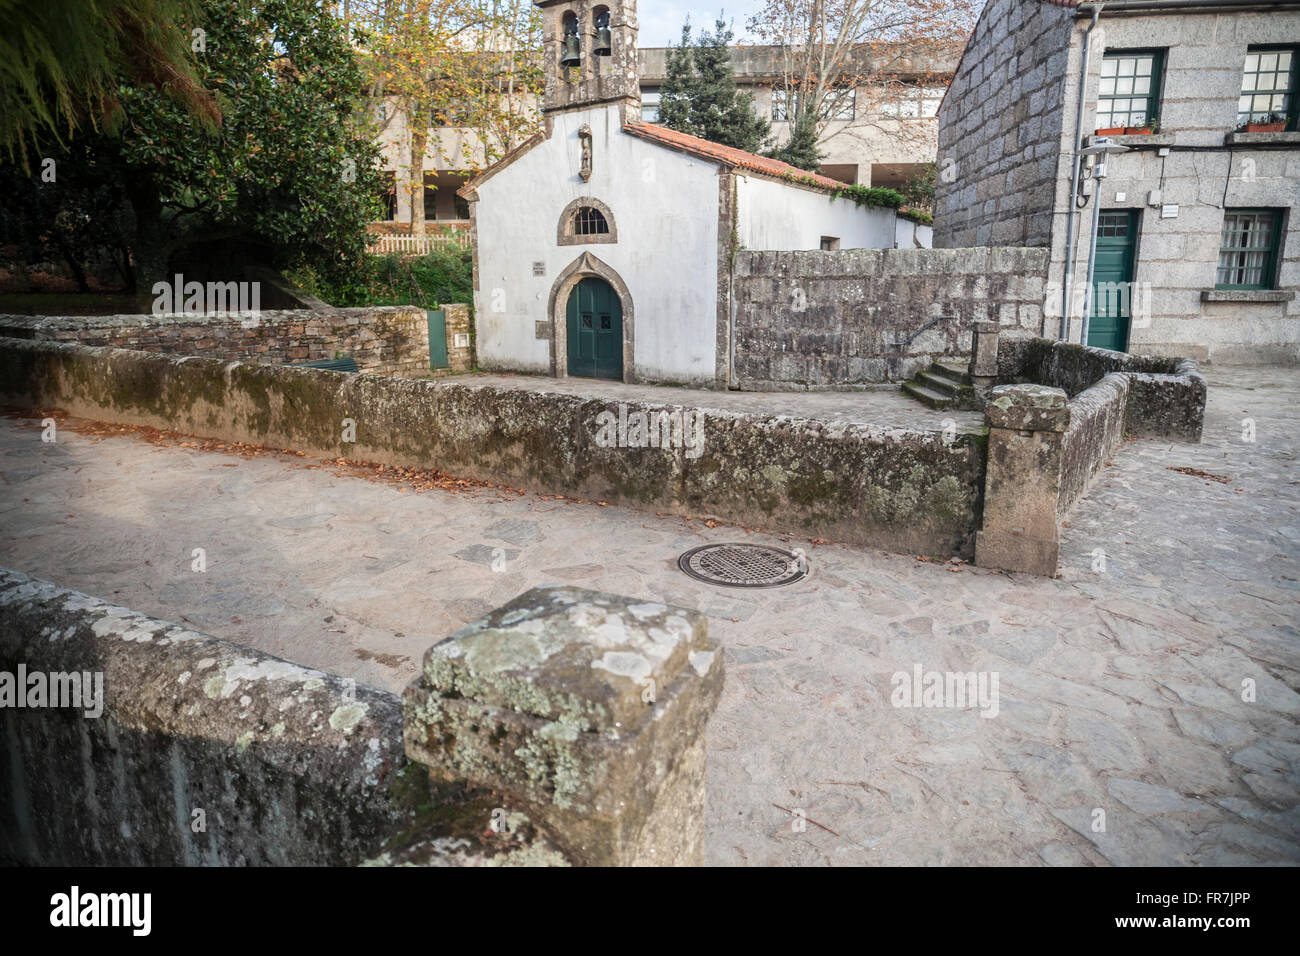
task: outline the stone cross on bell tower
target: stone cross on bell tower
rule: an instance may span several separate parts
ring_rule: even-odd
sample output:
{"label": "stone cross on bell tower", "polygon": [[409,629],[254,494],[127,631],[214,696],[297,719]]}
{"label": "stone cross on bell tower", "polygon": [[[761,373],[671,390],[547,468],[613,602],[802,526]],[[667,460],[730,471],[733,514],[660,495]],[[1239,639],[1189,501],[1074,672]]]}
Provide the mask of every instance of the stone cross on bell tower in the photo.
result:
{"label": "stone cross on bell tower", "polygon": [[637,29],[635,0],[533,0],[542,11],[545,88],[542,113],[549,114],[604,104],[620,104],[623,122],[640,119],[639,73],[636,46]]}

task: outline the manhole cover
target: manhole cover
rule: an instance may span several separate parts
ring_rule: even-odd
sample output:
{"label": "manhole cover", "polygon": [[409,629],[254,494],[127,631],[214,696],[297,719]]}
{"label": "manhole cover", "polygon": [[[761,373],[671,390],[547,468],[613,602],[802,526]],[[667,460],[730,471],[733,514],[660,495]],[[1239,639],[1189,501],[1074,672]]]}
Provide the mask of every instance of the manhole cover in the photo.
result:
{"label": "manhole cover", "polygon": [[772,587],[790,584],[807,576],[808,566],[806,557],[770,546],[741,543],[721,543],[694,548],[681,555],[678,560],[679,568],[692,577],[709,583],[732,587]]}

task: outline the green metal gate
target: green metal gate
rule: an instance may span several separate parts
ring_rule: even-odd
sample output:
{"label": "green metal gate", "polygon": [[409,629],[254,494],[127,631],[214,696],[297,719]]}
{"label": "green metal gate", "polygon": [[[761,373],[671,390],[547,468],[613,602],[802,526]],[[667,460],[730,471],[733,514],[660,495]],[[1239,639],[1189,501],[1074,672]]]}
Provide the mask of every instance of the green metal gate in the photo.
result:
{"label": "green metal gate", "polygon": [[446,333],[446,319],[444,310],[427,310],[430,369],[441,369],[449,367]]}

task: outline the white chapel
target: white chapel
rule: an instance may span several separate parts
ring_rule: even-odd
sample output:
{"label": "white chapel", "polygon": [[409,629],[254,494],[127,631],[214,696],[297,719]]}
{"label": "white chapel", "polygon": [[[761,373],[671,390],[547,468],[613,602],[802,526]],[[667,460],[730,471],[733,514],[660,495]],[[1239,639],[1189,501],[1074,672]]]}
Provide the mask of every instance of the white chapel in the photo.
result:
{"label": "white chapel", "polygon": [[731,261],[733,249],[766,250],[889,248],[894,244],[895,210],[865,207],[832,195],[845,184],[773,160],[641,121],[637,65],[635,0],[534,0],[544,16],[545,129],[466,184],[459,192],[470,203],[474,256],[474,296],[478,365],[484,369],[726,388],[729,382]]}

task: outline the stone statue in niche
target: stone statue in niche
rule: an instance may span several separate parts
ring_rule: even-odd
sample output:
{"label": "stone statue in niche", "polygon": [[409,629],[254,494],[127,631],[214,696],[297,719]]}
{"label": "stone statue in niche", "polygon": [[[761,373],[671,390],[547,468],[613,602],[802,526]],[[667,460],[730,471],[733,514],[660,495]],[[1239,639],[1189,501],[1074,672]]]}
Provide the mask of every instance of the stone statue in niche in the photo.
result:
{"label": "stone statue in niche", "polygon": [[589,125],[584,124],[578,131],[581,145],[581,157],[580,176],[584,182],[589,182],[592,172],[592,132]]}

